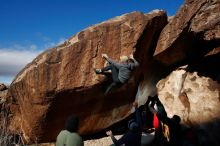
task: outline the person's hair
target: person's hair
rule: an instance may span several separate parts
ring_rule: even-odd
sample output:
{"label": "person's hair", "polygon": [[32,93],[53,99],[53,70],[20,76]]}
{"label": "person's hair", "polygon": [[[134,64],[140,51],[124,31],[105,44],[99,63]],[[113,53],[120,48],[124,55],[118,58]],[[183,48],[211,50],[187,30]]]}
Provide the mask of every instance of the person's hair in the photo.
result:
{"label": "person's hair", "polygon": [[181,120],[180,116],[176,115],[175,114],[172,118],[172,120],[178,124],[179,124]]}
{"label": "person's hair", "polygon": [[77,116],[73,115],[71,116],[67,119],[67,120],[65,124],[65,129],[69,131],[70,132],[77,132],[79,123],[79,118]]}
{"label": "person's hair", "polygon": [[130,58],[129,58],[127,62],[130,63],[134,63],[134,60]]}
{"label": "person's hair", "polygon": [[128,62],[128,59],[130,59],[126,56],[120,56],[120,60],[124,62]]}
{"label": "person's hair", "polygon": [[128,122],[128,129],[132,132],[137,132],[138,130],[138,124],[134,121],[136,120],[132,119]]}

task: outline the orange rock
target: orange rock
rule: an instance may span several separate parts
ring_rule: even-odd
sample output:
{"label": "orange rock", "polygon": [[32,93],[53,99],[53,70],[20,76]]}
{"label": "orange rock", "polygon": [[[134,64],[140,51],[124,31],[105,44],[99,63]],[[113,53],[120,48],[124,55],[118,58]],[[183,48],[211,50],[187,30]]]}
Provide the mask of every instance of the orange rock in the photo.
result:
{"label": "orange rock", "polygon": [[162,31],[157,44],[156,50],[154,54],[155,59],[168,66],[185,61],[192,61],[202,56],[211,51],[211,52],[220,53],[212,50],[215,48],[220,46],[220,19],[219,15],[220,11],[220,4],[218,0],[209,1],[207,0],[197,0],[191,1],[189,0],[184,3],[176,14],[169,23]]}
{"label": "orange rock", "polygon": [[[167,23],[167,17],[165,11],[155,11],[149,14],[144,14],[139,12],[135,12],[123,15],[99,24],[89,27],[73,36],[63,44],[52,49],[47,50],[41,54],[23,69],[17,76],[11,85],[9,90],[10,94],[15,100],[19,107],[19,111],[15,112],[11,122],[10,128],[14,133],[18,132],[22,134],[27,143],[55,141],[56,136],[64,126],[65,120],[72,114],[77,114],[80,118],[80,134],[89,134],[97,132],[121,120],[130,115],[131,104],[135,97],[138,79],[140,78],[140,73],[144,71],[147,58],[153,54],[156,42],[160,32]],[[112,81],[106,80],[105,76],[99,76],[94,73],[93,68],[102,68],[105,62],[100,55],[105,52],[110,57],[116,60],[122,55],[129,55],[133,53],[136,59],[140,62],[141,66],[136,71],[133,78],[129,82],[106,97],[103,94],[106,87]]]}
{"label": "orange rock", "polygon": [[220,69],[217,67],[220,66],[220,54],[216,54],[214,55],[208,56],[193,63],[179,68],[171,72],[167,77],[163,79],[158,82],[157,86],[159,97],[162,102],[163,103],[169,117],[171,117],[175,114],[179,115],[182,120],[182,124],[192,127],[197,131],[198,139],[199,143],[210,143],[214,146],[220,145],[219,135],[220,125],[220,108],[219,110],[220,102]]}

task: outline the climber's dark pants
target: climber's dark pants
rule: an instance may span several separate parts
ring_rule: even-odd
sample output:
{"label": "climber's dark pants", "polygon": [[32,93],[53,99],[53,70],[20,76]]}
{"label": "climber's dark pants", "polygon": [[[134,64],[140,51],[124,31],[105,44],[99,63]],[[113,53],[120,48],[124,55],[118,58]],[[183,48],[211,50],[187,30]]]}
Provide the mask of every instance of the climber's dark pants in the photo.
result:
{"label": "climber's dark pants", "polygon": [[122,84],[118,78],[119,71],[114,65],[110,64],[111,65],[107,66],[106,67],[102,69],[102,73],[105,74],[107,74],[104,72],[111,70],[111,73],[113,81],[108,87],[105,92],[105,95],[107,95],[112,88],[118,85],[121,85]]}

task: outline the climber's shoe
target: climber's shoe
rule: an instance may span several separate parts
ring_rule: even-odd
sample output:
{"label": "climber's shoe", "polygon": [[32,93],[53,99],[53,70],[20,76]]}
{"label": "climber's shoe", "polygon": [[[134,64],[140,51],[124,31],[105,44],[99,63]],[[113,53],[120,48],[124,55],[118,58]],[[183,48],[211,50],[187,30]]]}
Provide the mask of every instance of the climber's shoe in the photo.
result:
{"label": "climber's shoe", "polygon": [[94,72],[97,74],[101,74],[103,72],[101,71],[103,70],[94,68]]}

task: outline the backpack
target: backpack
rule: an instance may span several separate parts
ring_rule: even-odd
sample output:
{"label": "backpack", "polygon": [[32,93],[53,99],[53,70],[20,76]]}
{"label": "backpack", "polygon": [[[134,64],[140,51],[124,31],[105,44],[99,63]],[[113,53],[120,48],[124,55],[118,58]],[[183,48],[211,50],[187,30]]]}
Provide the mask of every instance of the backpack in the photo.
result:
{"label": "backpack", "polygon": [[162,129],[162,139],[166,142],[170,142],[170,130],[168,125],[162,122],[161,121]]}

